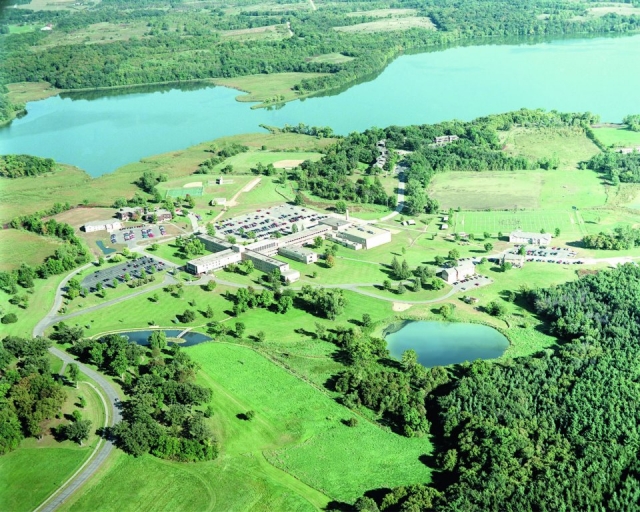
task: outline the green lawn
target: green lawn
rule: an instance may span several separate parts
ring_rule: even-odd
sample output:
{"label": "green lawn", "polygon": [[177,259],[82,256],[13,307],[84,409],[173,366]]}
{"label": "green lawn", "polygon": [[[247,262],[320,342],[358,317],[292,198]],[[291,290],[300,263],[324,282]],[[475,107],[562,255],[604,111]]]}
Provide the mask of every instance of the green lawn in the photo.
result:
{"label": "green lawn", "polygon": [[89,448],[79,449],[72,447],[55,447],[39,448],[29,441],[32,446],[27,448],[22,446],[16,450],[0,457],[0,509],[13,512],[30,511],[34,509],[66,480],[76,470],[80,467],[89,452]]}
{"label": "green lawn", "polygon": [[548,233],[553,233],[555,228],[559,228],[566,236],[571,235],[581,237],[581,232],[574,213],[570,210],[562,211],[545,210],[523,211],[512,212],[508,211],[482,212],[455,212],[455,223],[452,227],[453,231],[472,233],[477,236],[487,231],[493,234],[500,232],[506,235],[516,229],[532,232],[540,232],[542,228]]}
{"label": "green lawn", "polygon": [[348,62],[354,59],[352,57],[346,56],[339,53],[331,53],[315,56],[309,59],[307,59],[311,62],[326,63],[338,64]]}
{"label": "green lawn", "polygon": [[640,145],[640,132],[635,132],[630,130],[623,126],[618,128],[606,127],[593,129],[596,136],[605,146],[612,147],[623,147]]}
{"label": "green lawn", "polygon": [[[217,165],[214,169],[214,173],[227,165],[233,165],[234,174],[238,172],[250,172],[258,163],[262,163],[263,165],[274,164],[281,161],[290,160],[307,160],[318,161],[323,155],[316,152],[292,151],[288,152],[260,151],[247,151],[249,152],[240,153],[227,159],[222,163]],[[229,177],[233,180],[233,175]]]}

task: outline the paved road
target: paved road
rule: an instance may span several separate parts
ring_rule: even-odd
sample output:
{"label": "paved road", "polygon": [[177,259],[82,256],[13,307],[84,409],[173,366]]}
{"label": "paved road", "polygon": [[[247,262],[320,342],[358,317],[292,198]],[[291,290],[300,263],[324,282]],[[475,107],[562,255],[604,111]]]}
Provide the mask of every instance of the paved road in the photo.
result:
{"label": "paved road", "polygon": [[395,170],[398,175],[397,206],[395,210],[391,213],[373,222],[383,222],[388,220],[396,216],[401,213],[404,208],[404,193],[405,185],[404,178],[403,167],[396,165]]}

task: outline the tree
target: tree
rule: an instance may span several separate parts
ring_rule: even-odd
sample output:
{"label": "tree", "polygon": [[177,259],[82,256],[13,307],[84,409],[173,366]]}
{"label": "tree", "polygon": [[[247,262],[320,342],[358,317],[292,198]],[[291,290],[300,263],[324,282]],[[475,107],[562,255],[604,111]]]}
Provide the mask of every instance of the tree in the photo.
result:
{"label": "tree", "polygon": [[295,205],[297,206],[301,206],[305,205],[305,199],[302,193],[300,192],[298,192],[295,197],[294,202]]}
{"label": "tree", "polygon": [[92,422],[89,420],[81,420],[72,422],[65,427],[64,430],[65,437],[70,440],[77,442],[82,446],[83,441],[85,441],[89,438]]}
{"label": "tree", "polygon": [[238,338],[242,337],[246,329],[245,323],[241,322],[236,322],[235,325],[235,333]]}
{"label": "tree", "polygon": [[254,410],[250,410],[245,413],[244,412],[244,416],[248,422],[254,419],[255,415],[256,414]]}
{"label": "tree", "polygon": [[246,260],[242,262],[243,270],[244,275],[249,275],[255,270],[255,266],[252,260]]}
{"label": "tree", "polygon": [[149,345],[152,349],[155,348],[162,350],[166,348],[167,342],[166,338],[166,334],[164,330],[154,330],[151,334],[148,339]]}
{"label": "tree", "polygon": [[9,314],[4,315],[0,321],[3,324],[9,324],[16,323],[18,320],[17,315],[14,313],[7,313]]}
{"label": "tree", "polygon": [[69,379],[74,385],[74,387],[77,387],[78,378],[80,373],[78,365],[75,363],[70,363],[69,366]]}
{"label": "tree", "polygon": [[513,267],[512,263],[508,262],[509,261],[504,261],[501,266],[501,268],[502,272],[506,272],[512,269]]}
{"label": "tree", "polygon": [[158,243],[154,243],[150,246],[149,250],[153,251],[154,252],[158,250],[159,249],[159,245]]}
{"label": "tree", "polygon": [[350,427],[352,427],[352,428],[357,426],[358,422],[357,418],[352,416],[353,417],[351,417],[345,421],[345,424]]}
{"label": "tree", "polygon": [[484,244],[484,248],[486,252],[489,252],[493,250],[493,244],[489,242],[488,242]]}
{"label": "tree", "polygon": [[401,295],[405,293],[406,292],[406,288],[404,284],[401,282],[399,282],[397,288],[397,294]]}
{"label": "tree", "polygon": [[293,300],[290,296],[286,295],[282,295],[277,303],[277,309],[279,313],[284,314],[288,311],[293,307]]}
{"label": "tree", "polygon": [[522,256],[526,255],[526,246],[523,245],[519,247],[518,251],[518,255],[522,255]]}
{"label": "tree", "polygon": [[453,249],[449,251],[448,255],[448,259],[454,261],[458,260],[460,258],[460,254],[458,250],[457,249]]}
{"label": "tree", "polygon": [[392,284],[390,280],[386,279],[387,280],[384,280],[382,285],[384,290],[388,291],[392,290],[391,289]]}
{"label": "tree", "polygon": [[483,234],[484,239],[488,239],[491,238],[491,233],[490,233],[487,231],[486,230]]}
{"label": "tree", "polygon": [[443,267],[445,263],[445,258],[441,256],[435,256],[434,260],[434,264],[439,267]]}
{"label": "tree", "polygon": [[214,312],[212,306],[209,304],[207,308],[204,313],[204,317],[209,319],[213,318],[214,314]]}
{"label": "tree", "polygon": [[336,260],[334,256],[330,254],[328,254],[325,259],[325,263],[328,268],[332,268],[335,266],[336,262]]}
{"label": "tree", "polygon": [[448,319],[453,315],[454,309],[454,305],[449,303],[447,303],[442,305],[439,309],[439,313],[444,319]]}
{"label": "tree", "polygon": [[486,308],[487,314],[488,312],[491,316],[495,316],[499,317],[507,313],[506,312],[506,306],[501,303],[496,301],[492,301],[487,304]]}
{"label": "tree", "polygon": [[213,223],[208,223],[206,226],[207,235],[212,236],[212,237],[215,236],[216,231]]}
{"label": "tree", "polygon": [[336,202],[335,206],[335,210],[336,212],[341,214],[345,214],[347,209],[347,205],[345,201],[340,200]]}
{"label": "tree", "polygon": [[322,246],[324,242],[324,239],[320,236],[318,236],[314,238],[313,248],[320,249]]}
{"label": "tree", "polygon": [[431,281],[431,285],[432,289],[436,290],[440,290],[444,288],[445,284],[440,278],[434,277]]}
{"label": "tree", "polygon": [[259,331],[256,335],[256,341],[259,342],[264,342],[266,338],[266,335],[264,331]]}
{"label": "tree", "polygon": [[555,228],[554,233],[554,235],[556,238],[560,236],[561,232],[562,231],[558,228]]}
{"label": "tree", "polygon": [[194,310],[186,309],[182,315],[180,317],[180,321],[183,323],[189,323],[194,321],[196,317]]}
{"label": "tree", "polygon": [[362,317],[362,326],[365,330],[373,326],[373,321],[371,315],[367,313],[364,313]]}

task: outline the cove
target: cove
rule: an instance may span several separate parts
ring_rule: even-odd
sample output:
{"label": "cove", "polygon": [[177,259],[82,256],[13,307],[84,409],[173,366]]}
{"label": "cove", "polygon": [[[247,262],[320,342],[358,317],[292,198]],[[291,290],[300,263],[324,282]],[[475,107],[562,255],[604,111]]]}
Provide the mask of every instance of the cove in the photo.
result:
{"label": "cove", "polygon": [[[188,347],[212,340],[211,338],[203,334],[195,332],[189,331],[182,336],[178,336],[184,331],[180,329],[168,329],[164,331],[168,339],[169,338],[178,338],[184,341],[179,343],[181,347]],[[135,331],[114,333],[121,336],[125,336],[131,341],[144,346],[148,346],[148,339],[154,331],[152,330],[139,330]],[[169,340],[169,344],[173,342],[173,340]]]}
{"label": "cove", "polygon": [[496,330],[485,325],[434,321],[407,321],[400,324],[390,326],[385,333],[385,337],[391,356],[400,360],[404,351],[411,349],[416,351],[419,363],[426,367],[443,366],[481,359],[493,359],[501,356],[508,347],[509,343],[506,337]]}
{"label": "cove", "polygon": [[640,35],[629,36],[563,40],[533,44],[491,44],[479,46],[461,46],[439,51],[401,56],[370,81],[355,85],[334,95],[322,95],[292,102],[278,108],[252,110],[249,104],[235,101],[238,91],[226,88],[188,85],[149,87],[86,93],[70,93],[27,104],[27,115],[0,129],[0,154],[19,153],[31,154],[78,166],[95,177],[147,156],[177,150],[218,137],[260,131],[260,124],[280,126],[302,122],[309,125],[330,126],[340,135],[374,126],[421,124],[453,119],[469,120],[479,116],[524,108],[541,108],[565,111],[592,111],[611,123],[619,121],[640,103]]}

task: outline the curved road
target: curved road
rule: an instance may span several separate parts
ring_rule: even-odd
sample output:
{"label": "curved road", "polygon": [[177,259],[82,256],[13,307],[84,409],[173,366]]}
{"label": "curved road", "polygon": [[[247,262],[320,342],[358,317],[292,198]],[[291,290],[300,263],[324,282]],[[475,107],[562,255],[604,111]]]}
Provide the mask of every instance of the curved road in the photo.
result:
{"label": "curved road", "polygon": [[[79,471],[69,479],[66,483],[39,506],[35,511],[42,512],[53,512],[74,492],[80,487],[95,473],[108,457],[114,447],[112,440],[107,439],[102,445],[98,444],[88,460]],[[81,371],[97,384],[109,402],[110,406],[106,411],[106,419],[110,419],[107,424],[111,427],[122,419],[119,407],[119,397],[115,387],[99,373],[79,362],[69,355],[55,347],[51,347],[48,351],[62,360],[64,364],[76,363]],[[94,264],[88,264],[78,269],[67,276],[57,288],[53,306],[47,314],[35,327],[33,331],[33,337],[43,336],[47,328],[69,316],[57,317],[57,313],[62,305],[64,288],[70,279],[83,270]]]}

